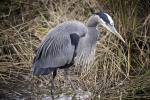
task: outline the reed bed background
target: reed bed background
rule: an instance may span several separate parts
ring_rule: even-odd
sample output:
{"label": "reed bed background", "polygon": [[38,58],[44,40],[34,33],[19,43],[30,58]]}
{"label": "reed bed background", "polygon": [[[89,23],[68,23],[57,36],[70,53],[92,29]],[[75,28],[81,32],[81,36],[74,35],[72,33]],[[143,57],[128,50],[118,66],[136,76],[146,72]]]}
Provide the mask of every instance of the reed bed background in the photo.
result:
{"label": "reed bed background", "polygon": [[[134,98],[138,99],[142,98],[146,99],[150,98],[150,31],[150,1],[148,0],[143,1],[143,0],[93,0],[41,0],[8,0],[6,1],[0,1],[0,70],[0,84],[7,87],[12,84],[16,84],[18,81],[22,83],[26,82],[34,84],[41,83],[45,85],[49,84],[49,79],[42,76],[38,78],[33,76],[30,70],[35,51],[41,40],[46,35],[49,30],[53,28],[60,23],[69,20],[77,20],[82,22],[86,24],[87,20],[92,13],[101,11],[106,12],[112,16],[117,29],[126,41],[127,45],[123,43],[115,36],[99,25],[98,27],[100,30],[100,35],[99,39],[97,43],[96,53],[96,57],[94,63],[87,72],[80,67],[74,71],[74,68],[70,68],[70,72],[76,88],[80,91],[89,91],[92,93],[92,97],[89,99],[129,99]],[[65,77],[59,74],[57,78],[56,77],[56,83],[60,88],[62,85],[67,86],[68,82]]]}

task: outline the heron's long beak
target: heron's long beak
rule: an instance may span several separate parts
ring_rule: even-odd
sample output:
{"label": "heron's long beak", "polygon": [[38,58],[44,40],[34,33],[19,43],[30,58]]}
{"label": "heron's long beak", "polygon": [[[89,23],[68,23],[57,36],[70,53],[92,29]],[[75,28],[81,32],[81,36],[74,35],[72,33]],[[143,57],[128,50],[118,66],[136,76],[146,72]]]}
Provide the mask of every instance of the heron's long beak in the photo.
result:
{"label": "heron's long beak", "polygon": [[120,39],[125,43],[125,41],[119,33],[115,28],[114,26],[109,26],[111,32],[113,33]]}

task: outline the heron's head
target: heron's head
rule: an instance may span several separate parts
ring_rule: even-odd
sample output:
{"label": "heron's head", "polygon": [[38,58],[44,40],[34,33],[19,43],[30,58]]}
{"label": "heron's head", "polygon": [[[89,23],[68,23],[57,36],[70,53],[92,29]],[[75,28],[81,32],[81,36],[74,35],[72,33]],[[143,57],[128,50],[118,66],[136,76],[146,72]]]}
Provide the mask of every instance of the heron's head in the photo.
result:
{"label": "heron's head", "polygon": [[107,13],[101,12],[97,12],[99,13],[95,13],[95,15],[98,19],[98,22],[107,29],[111,32],[115,34],[117,36],[124,42],[126,42],[124,40],[117,30],[115,29],[113,20],[112,19]]}

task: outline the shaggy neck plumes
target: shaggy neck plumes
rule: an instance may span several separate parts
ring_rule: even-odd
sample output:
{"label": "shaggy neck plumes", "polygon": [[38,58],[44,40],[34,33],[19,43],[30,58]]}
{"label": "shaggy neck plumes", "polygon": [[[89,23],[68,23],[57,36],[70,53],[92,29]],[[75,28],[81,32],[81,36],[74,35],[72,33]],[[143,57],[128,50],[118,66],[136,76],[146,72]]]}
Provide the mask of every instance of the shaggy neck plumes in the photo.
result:
{"label": "shaggy neck plumes", "polygon": [[81,65],[86,67],[88,71],[89,67],[90,66],[91,66],[93,62],[95,53],[94,50],[96,46],[96,42],[98,38],[98,29],[97,31],[96,27],[98,23],[98,20],[94,17],[96,16],[91,16],[88,21],[87,24],[88,33],[87,33],[85,37],[80,40],[80,45],[79,43],[78,48],[83,48],[81,49],[77,49],[78,54],[77,55],[75,59],[75,62],[76,66],[80,65],[81,63]]}

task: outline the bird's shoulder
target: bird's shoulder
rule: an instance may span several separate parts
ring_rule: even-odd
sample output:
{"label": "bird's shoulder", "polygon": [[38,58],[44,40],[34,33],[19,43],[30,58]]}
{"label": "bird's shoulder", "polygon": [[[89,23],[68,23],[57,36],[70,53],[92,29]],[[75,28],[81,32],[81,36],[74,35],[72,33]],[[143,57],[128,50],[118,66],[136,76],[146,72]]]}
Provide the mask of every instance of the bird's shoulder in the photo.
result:
{"label": "bird's shoulder", "polygon": [[67,21],[65,22],[64,22],[58,25],[49,31],[47,35],[45,36],[40,44],[39,48],[57,48],[58,51],[58,48],[56,47],[65,47],[71,44],[78,44],[73,42],[74,41],[79,40],[80,37],[84,37],[87,32],[87,30],[86,26],[82,23],[78,21]]}
{"label": "bird's shoulder", "polygon": [[52,37],[52,35],[57,35],[58,37],[58,35],[62,36],[66,35],[70,35],[74,33],[75,33],[82,37],[83,36],[87,33],[88,30],[87,30],[86,26],[82,23],[78,21],[70,20],[72,21],[66,21],[62,23],[59,24],[50,31],[49,31],[48,35],[49,33]]}

